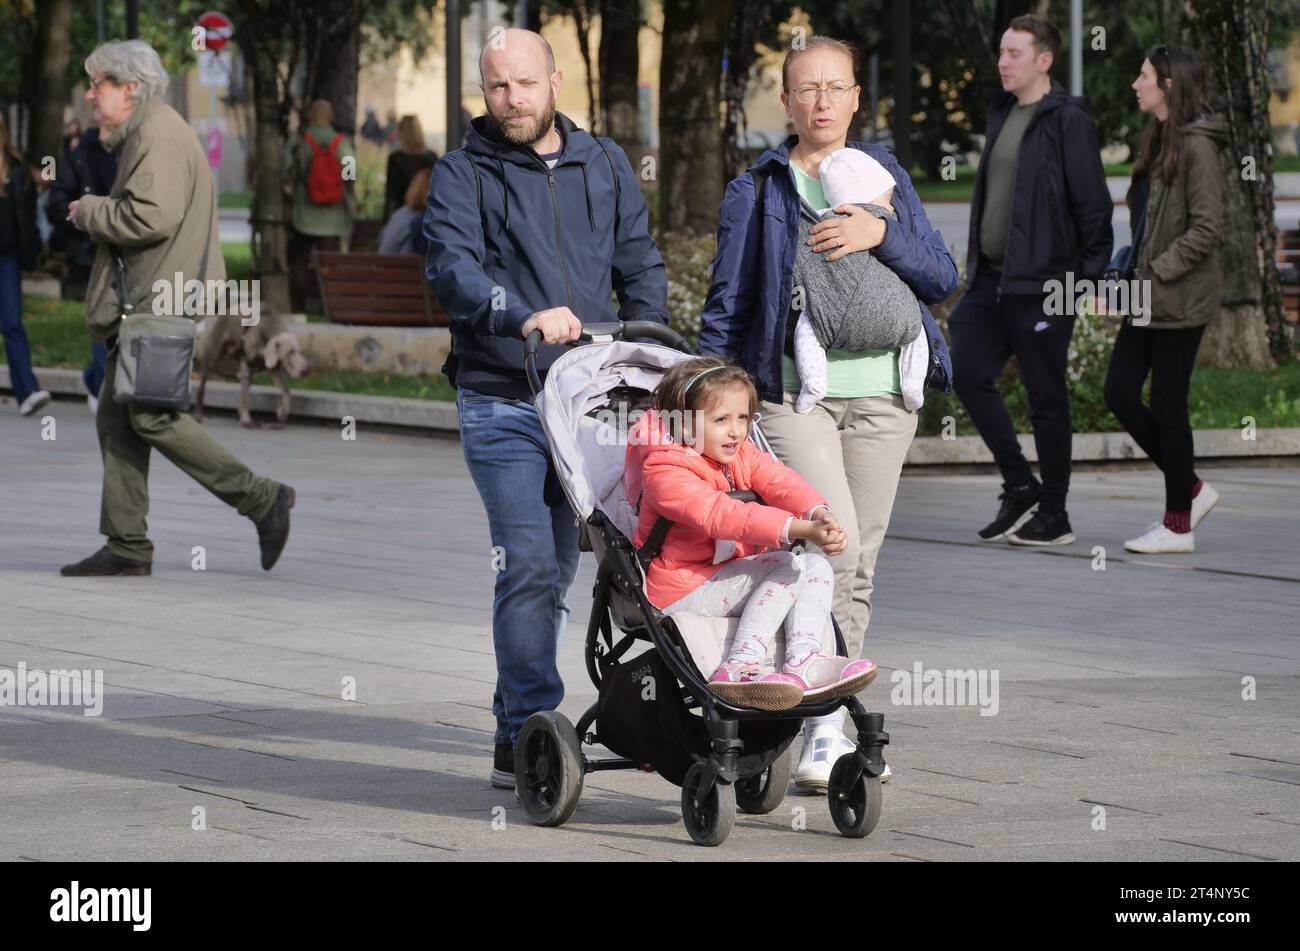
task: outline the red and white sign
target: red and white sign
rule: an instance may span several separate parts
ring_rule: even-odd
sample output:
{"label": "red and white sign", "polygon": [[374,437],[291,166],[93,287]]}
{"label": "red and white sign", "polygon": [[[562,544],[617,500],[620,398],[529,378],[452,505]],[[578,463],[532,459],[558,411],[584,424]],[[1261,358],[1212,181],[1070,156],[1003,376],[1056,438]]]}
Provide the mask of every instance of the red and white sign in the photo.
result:
{"label": "red and white sign", "polygon": [[205,45],[207,50],[216,52],[221,50],[227,46],[234,33],[234,28],[230,19],[224,14],[214,11],[210,11],[200,15],[196,24],[205,30]]}

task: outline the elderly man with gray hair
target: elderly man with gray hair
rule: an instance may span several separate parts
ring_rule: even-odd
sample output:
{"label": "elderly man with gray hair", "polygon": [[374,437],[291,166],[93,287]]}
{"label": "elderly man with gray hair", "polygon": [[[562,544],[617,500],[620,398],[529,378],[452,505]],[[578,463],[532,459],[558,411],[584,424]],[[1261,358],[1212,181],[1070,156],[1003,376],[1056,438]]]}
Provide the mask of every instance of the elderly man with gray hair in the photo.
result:
{"label": "elderly man with gray hair", "polygon": [[104,463],[100,530],[108,542],[92,556],[62,569],[64,575],[150,575],[154,547],[147,536],[149,458],[154,448],[224,502],[256,523],[264,570],[273,567],[287,541],[293,489],[254,474],[186,413],[147,408],[115,399],[119,326],[124,313],[150,313],[156,296],[155,282],[223,280],[226,274],[219,242],[215,181],[193,129],[163,100],[169,79],[155,50],[140,40],[100,44],[84,62],[91,84],[86,93],[105,148],[118,154],[117,172],[109,196],[87,195],[69,205],[68,220],[97,245],[87,295],[87,319],[93,338],[110,348],[107,369],[95,420]]}

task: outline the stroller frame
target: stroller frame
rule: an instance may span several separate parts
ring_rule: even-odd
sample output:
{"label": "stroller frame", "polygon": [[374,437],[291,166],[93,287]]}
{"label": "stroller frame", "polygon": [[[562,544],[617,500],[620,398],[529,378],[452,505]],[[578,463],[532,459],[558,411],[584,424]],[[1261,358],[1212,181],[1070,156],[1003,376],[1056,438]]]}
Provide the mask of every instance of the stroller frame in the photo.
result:
{"label": "stroller frame", "polygon": [[[864,837],[877,825],[881,804],[880,777],[885,768],[883,748],[889,741],[883,713],[867,712],[856,696],[805,703],[786,711],[766,711],[732,704],[710,691],[677,624],[650,603],[644,591],[641,558],[650,561],[658,550],[652,543],[640,552],[598,507],[582,525],[581,549],[595,551],[587,532],[599,535],[604,555],[599,559],[585,644],[585,661],[590,680],[599,689],[605,676],[639,641],[648,640],[680,685],[686,710],[700,709],[711,751],[691,766],[682,785],[683,820],[693,840],[701,845],[721,845],[731,830],[739,791],[744,812],[768,813],[780,803],[788,783],[790,738],[759,754],[757,769],[741,769],[741,722],[797,720],[826,715],[846,706],[857,732],[856,750],[840,757],[833,766],[827,796],[834,825],[847,837]],[[644,769],[645,765],[624,757],[588,759],[581,746],[597,744],[598,700],[573,725],[555,710],[536,713],[525,724],[516,743],[516,791],[531,819],[541,826],[559,826],[575,812],[585,773],[622,769]],[[691,354],[693,350],[675,331],[654,322],[619,322],[583,325],[580,340],[605,343],[620,339],[649,339]],[[525,369],[534,395],[541,390],[535,364],[540,332],[534,331],[526,341]],[[838,654],[848,654],[839,625],[831,618]],[[661,539],[672,522],[661,516],[651,536]],[[762,501],[755,492],[739,491],[728,494],[747,501]]]}

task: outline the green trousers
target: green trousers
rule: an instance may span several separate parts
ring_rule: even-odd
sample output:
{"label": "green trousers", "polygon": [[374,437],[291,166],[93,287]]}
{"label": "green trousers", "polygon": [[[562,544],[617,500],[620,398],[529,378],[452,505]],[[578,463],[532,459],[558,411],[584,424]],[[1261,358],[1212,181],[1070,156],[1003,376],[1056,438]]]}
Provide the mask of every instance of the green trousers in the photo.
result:
{"label": "green trousers", "polygon": [[106,375],[100,392],[96,423],[103,463],[103,479],[100,532],[107,537],[107,548],[122,557],[151,563],[154,547],[147,537],[148,475],[151,449],[157,448],[162,455],[224,502],[236,508],[240,514],[258,521],[269,513],[275,501],[279,483],[254,474],[188,414],[169,411],[153,411],[115,402],[114,386],[118,355],[116,346],[109,353]]}

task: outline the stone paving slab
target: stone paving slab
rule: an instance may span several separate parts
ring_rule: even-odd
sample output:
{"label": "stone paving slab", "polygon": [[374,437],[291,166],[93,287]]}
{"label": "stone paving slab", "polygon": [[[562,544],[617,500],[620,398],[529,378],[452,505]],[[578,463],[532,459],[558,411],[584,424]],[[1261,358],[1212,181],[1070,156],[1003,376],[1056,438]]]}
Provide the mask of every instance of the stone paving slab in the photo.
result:
{"label": "stone paving slab", "polygon": [[[1258,465],[1204,468],[1225,499],[1197,533],[1198,553],[1179,559],[1126,555],[1121,544],[1160,513],[1158,473],[1144,464],[1076,472],[1070,506],[1078,543],[1052,552],[1014,550],[971,540],[996,506],[995,476],[906,474],[882,558],[867,650],[883,671],[864,699],[886,714],[894,772],[878,830],[861,842],[839,837],[820,798],[792,793],[770,816],[742,816],[721,850],[694,848],[681,825],[678,789],[652,774],[591,773],[576,816],[562,829],[533,828],[511,793],[491,789],[491,560],[485,518],[456,441],[360,431],[354,443],[321,426],[243,431],[229,418],[208,421],[214,434],[258,471],[296,486],[293,539],[273,573],[259,570],[254,529],[159,458],[152,468],[151,534],[158,549],[152,578],[61,579],[57,567],[96,548],[100,462],[85,404],[58,401],[56,440],[41,441],[39,423],[0,415],[0,541],[0,669],[101,668],[106,690],[102,717],[67,708],[0,706],[0,856],[5,859],[348,860],[774,860],[957,861],[1300,860],[1300,505],[1300,467]],[[923,668],[997,670],[998,710],[896,703],[891,676]],[[570,597],[574,620],[559,652],[568,693],[560,710],[574,720],[595,700],[580,649],[595,567],[586,555]],[[192,571],[193,546],[205,548],[206,571]],[[203,807],[206,830],[192,829],[195,807]],[[344,678],[353,678],[356,700],[343,700]],[[1243,699],[1243,678],[1253,678],[1255,700]]]}

